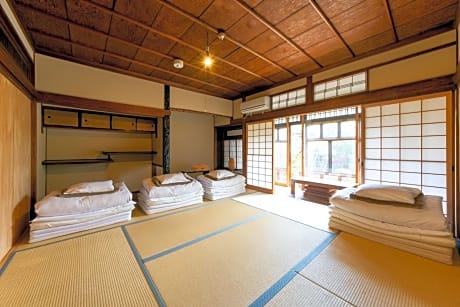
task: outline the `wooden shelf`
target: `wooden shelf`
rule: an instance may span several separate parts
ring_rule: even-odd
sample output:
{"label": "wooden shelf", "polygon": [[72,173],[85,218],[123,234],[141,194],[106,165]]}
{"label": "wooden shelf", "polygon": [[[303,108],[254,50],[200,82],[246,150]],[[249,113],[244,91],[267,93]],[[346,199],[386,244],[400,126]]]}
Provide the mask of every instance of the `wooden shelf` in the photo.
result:
{"label": "wooden shelf", "polygon": [[102,154],[106,155],[119,154],[157,154],[157,152],[155,151],[102,151]]}
{"label": "wooden shelf", "polygon": [[107,158],[101,159],[95,158],[97,159],[68,159],[50,160],[46,160],[42,161],[42,165],[55,165],[76,164],[87,164],[106,163],[110,163],[114,161],[109,157]]}

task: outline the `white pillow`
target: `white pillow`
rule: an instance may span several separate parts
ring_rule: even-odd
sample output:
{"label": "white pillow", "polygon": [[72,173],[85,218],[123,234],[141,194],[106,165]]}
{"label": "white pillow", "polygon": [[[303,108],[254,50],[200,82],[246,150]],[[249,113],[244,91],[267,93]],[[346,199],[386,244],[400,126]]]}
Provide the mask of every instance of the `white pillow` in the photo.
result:
{"label": "white pillow", "polygon": [[372,184],[364,184],[359,186],[355,192],[356,195],[363,197],[386,201],[392,201],[413,204],[416,202],[415,198],[421,194],[420,190],[416,188],[399,186],[390,185]]}
{"label": "white pillow", "polygon": [[188,182],[191,180],[187,178],[186,178],[183,173],[171,173],[173,174],[168,174],[160,175],[155,177],[162,185],[176,183],[183,183]]}
{"label": "white pillow", "polygon": [[213,178],[217,180],[235,176],[236,175],[232,172],[227,170],[221,169],[219,170],[213,170],[206,174],[207,176]]}
{"label": "white pillow", "polygon": [[112,180],[108,180],[106,181],[84,182],[75,184],[71,186],[62,193],[65,194],[71,194],[88,193],[92,193],[107,192],[114,191],[113,181]]}

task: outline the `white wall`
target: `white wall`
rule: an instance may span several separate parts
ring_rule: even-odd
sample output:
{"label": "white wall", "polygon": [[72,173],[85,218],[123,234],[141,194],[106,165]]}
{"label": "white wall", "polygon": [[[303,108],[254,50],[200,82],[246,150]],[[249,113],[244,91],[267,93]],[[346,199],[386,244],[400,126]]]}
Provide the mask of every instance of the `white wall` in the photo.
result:
{"label": "white wall", "polygon": [[173,111],[171,115],[170,128],[170,135],[172,136],[170,142],[170,172],[177,172],[183,170],[189,170],[193,164],[207,164],[211,169],[214,168],[214,124],[213,115],[193,112],[187,112]]}
{"label": "white wall", "polygon": [[175,87],[171,87],[170,96],[170,108],[191,110],[201,112],[211,113],[213,114],[227,116],[232,116],[232,102],[233,101],[221,98],[193,92]]}
{"label": "white wall", "polygon": [[164,109],[164,85],[150,81],[120,74],[51,57],[39,54],[36,54],[35,65],[35,87],[39,91],[78,97],[150,107]]}

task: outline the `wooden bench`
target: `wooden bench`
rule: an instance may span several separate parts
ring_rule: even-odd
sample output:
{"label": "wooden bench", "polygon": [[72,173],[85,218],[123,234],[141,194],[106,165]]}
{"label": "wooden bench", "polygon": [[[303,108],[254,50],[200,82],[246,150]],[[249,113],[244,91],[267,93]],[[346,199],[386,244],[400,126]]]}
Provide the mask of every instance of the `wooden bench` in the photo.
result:
{"label": "wooden bench", "polygon": [[340,181],[323,180],[318,178],[300,177],[291,177],[291,194],[295,197],[295,188],[296,184],[301,184],[304,192],[303,199],[309,201],[326,205],[330,204],[329,203],[329,199],[336,190],[355,186],[355,183]]}

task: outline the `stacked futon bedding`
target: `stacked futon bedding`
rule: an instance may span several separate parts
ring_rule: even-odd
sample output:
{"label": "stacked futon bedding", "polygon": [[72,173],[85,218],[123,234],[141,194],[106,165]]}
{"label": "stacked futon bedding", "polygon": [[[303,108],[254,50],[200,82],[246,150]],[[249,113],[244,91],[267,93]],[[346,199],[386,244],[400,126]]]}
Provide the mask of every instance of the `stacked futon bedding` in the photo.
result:
{"label": "stacked futon bedding", "polygon": [[151,214],[178,208],[203,202],[203,189],[200,183],[186,174],[180,173],[172,173],[144,179],[142,182],[142,187],[138,196],[138,202],[140,206],[146,214]]}
{"label": "stacked futon bedding", "polygon": [[245,177],[227,170],[214,170],[204,175],[199,175],[197,179],[202,185],[204,189],[204,197],[210,200],[214,200],[232,196],[246,192],[245,191]]}
{"label": "stacked futon bedding", "polygon": [[89,182],[79,183],[74,185],[63,191],[56,191],[52,192],[35,204],[35,212],[37,216],[30,222],[30,231],[29,242],[31,243],[59,236],[120,222],[131,220],[131,212],[134,208],[135,202],[132,201],[132,195],[124,183],[119,183],[113,184],[112,179],[107,181]]}
{"label": "stacked futon bedding", "polygon": [[419,189],[387,185],[367,184],[354,188],[349,188],[337,191],[330,199],[331,206],[329,227],[348,232],[425,257],[452,265],[455,242],[442,211],[442,197],[430,195],[423,195]]}

